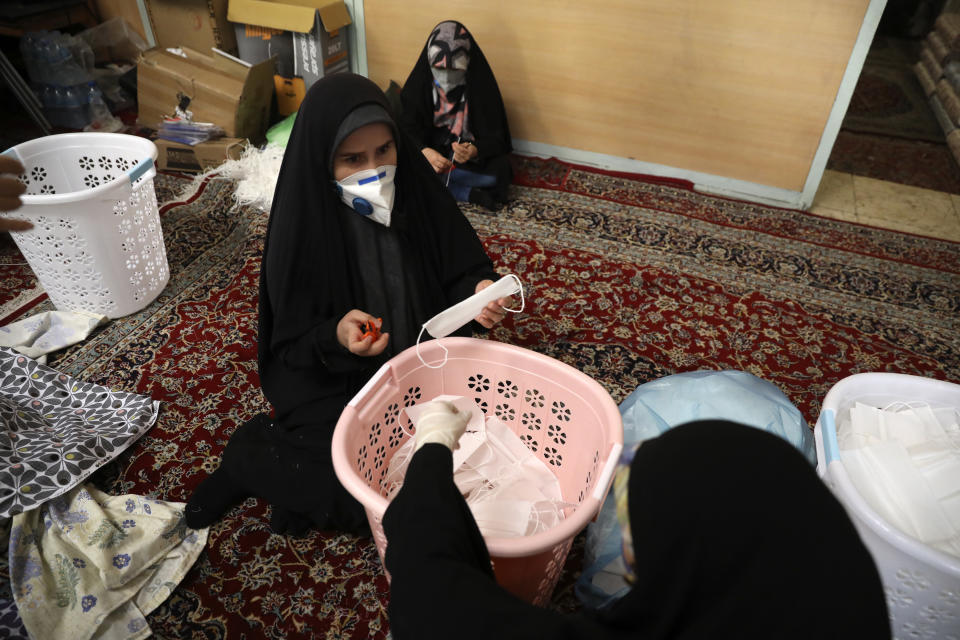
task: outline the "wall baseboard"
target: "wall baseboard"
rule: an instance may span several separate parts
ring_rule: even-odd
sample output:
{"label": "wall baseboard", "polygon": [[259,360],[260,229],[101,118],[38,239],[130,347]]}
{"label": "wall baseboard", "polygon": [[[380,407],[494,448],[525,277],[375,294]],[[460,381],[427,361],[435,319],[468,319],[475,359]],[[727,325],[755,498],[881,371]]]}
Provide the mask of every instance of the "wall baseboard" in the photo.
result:
{"label": "wall baseboard", "polygon": [[715,195],[780,207],[799,209],[807,209],[811,202],[804,202],[802,193],[714,175],[592,152],[523,140],[513,139],[514,152],[519,154],[544,158],[553,157],[563,161],[609,170],[686,180],[692,182],[697,190]]}

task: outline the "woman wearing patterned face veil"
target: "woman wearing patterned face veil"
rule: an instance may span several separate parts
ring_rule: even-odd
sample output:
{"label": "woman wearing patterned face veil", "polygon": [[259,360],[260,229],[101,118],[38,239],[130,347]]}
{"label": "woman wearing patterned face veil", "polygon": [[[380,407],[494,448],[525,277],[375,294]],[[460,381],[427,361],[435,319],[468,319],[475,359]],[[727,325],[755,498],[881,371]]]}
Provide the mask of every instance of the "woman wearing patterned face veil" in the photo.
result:
{"label": "woman wearing patterned face veil", "polygon": [[521,601],[496,584],[487,548],[467,505],[453,481],[452,453],[469,417],[433,404],[428,429],[415,432],[416,448],[401,488],[382,518],[387,541],[385,564],[392,578],[389,611],[394,640],[443,638],[474,639],[636,639],[640,640],[720,638],[791,640],[869,638],[891,638],[883,588],[874,562],[845,511],[801,454],[781,438],[756,428],[723,421],[706,421],[683,424],[624,453],[614,487],[623,534],[623,554],[632,587],[620,600],[600,611],[565,615]]}
{"label": "woman wearing patterned face veil", "polygon": [[[351,74],[333,74],[315,83],[304,98],[286,149],[273,200],[261,266],[259,296],[258,369],[263,392],[273,409],[274,416],[260,415],[237,428],[223,451],[221,467],[199,485],[187,504],[186,519],[194,529],[211,525],[230,507],[251,495],[265,500],[272,505],[271,528],[277,533],[298,533],[312,527],[361,532],[367,520],[361,507],[341,486],[334,473],[330,446],[335,425],[344,407],[386,359],[415,344],[421,325],[437,313],[492,283],[497,276],[475,232],[447,191],[437,182],[422,154],[398,131],[383,92],[367,78]],[[495,300],[476,319],[488,329],[503,318],[503,307]],[[382,317],[381,337],[364,336],[365,324]],[[470,336],[469,324],[460,333]]]}
{"label": "woman wearing patterned face veil", "polygon": [[460,22],[444,21],[434,28],[402,90],[402,127],[458,201],[475,203],[494,209],[507,200],[507,190],[513,175],[507,154],[512,150],[510,134],[502,98],[494,75],[484,55],[468,30]]}

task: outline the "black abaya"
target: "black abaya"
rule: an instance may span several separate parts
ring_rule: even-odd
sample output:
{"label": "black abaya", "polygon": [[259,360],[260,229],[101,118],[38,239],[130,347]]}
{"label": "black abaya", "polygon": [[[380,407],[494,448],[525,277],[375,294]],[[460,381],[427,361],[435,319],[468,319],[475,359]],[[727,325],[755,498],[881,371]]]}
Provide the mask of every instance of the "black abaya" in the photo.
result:
{"label": "black abaya", "polygon": [[[374,260],[371,238],[388,235],[403,263],[386,265],[384,271],[402,271],[417,287],[416,303],[422,306],[420,324],[447,307],[473,294],[478,281],[497,277],[477,235],[452,198],[433,177],[429,163],[401,134],[397,150],[396,199],[390,228],[374,229],[355,246],[356,236],[347,230],[356,213],[342,205],[334,186],[328,160],[339,123],[358,106],[374,102],[390,112],[385,95],[370,81],[354,74],[336,74],[319,80],[307,93],[292,131],[277,183],[261,267],[258,356],[261,383],[281,422],[295,423],[314,418],[337,419],[344,403],[382,363],[348,353],[336,340],[335,326],[348,311],[370,301],[361,271]],[[392,344],[395,353],[412,344]],[[384,318],[384,331],[392,331],[389,317]],[[378,224],[365,218],[367,225]]]}
{"label": "black abaya", "polygon": [[486,546],[466,503],[453,482],[453,465],[451,451],[442,444],[425,444],[413,457],[407,470],[403,486],[386,511],[383,522],[388,541],[386,565],[391,574],[391,596],[389,608],[391,635],[395,640],[466,639],[527,640],[531,638],[565,639],[610,637],[603,625],[582,615],[568,618],[524,602],[497,585],[494,579]]}
{"label": "black abaya", "polygon": [[383,522],[388,541],[385,564],[392,575],[390,613],[392,635],[396,640],[442,638],[644,638],[796,638],[890,638],[890,631],[883,591],[877,569],[844,510],[797,451],[777,437],[757,429],[725,422],[699,422],[681,426],[641,445],[630,467],[628,502],[637,580],[630,592],[608,610],[595,614],[561,615],[520,601],[494,583],[486,547],[466,504],[453,482],[451,452],[441,445],[426,445],[413,457],[402,488],[385,513]]}
{"label": "black abaya", "polygon": [[[289,140],[277,182],[261,266],[259,300],[258,366],[263,391],[274,410],[275,420],[260,416],[238,428],[225,449],[220,469],[195,502],[209,515],[241,497],[252,494],[274,504],[274,526],[283,530],[282,522],[294,522],[293,531],[310,525],[356,531],[365,521],[359,505],[342,488],[333,472],[330,447],[334,426],[344,406],[388,357],[412,345],[422,323],[443,309],[471,295],[480,281],[498,277],[476,234],[448,192],[439,184],[422,154],[400,133],[397,145],[396,197],[390,227],[385,227],[343,205],[337,193],[329,160],[340,123],[359,106],[374,103],[391,112],[383,92],[367,79],[353,74],[334,74],[315,83],[305,96]],[[340,345],[336,336],[336,324],[352,308],[383,318],[383,331],[392,333],[387,350],[378,357],[358,357]],[[469,336],[469,325],[459,333]]]}

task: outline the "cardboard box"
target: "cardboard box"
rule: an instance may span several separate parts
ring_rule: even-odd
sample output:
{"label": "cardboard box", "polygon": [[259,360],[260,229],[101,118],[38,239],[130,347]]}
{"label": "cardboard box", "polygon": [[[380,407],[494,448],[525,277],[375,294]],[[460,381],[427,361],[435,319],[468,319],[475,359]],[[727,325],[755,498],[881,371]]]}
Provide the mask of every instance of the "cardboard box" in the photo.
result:
{"label": "cardboard box", "polygon": [[156,41],[156,46],[160,48],[175,48],[183,46],[202,52],[209,52],[212,46],[233,55],[237,55],[237,47],[233,26],[227,21],[227,0],[146,0],[147,15]]}
{"label": "cardboard box", "polygon": [[222,127],[228,137],[248,138],[255,143],[260,143],[268,126],[273,93],[273,59],[253,65],[223,54],[206,55],[183,47],[186,57],[181,57],[161,49],[152,49],[143,53],[137,67],[138,120],[141,126],[156,128],[164,116],[174,114],[177,106],[183,98],[189,98],[187,109],[192,112],[194,121],[213,123]]}
{"label": "cardboard box", "polygon": [[334,73],[348,71],[350,66],[347,28],[352,22],[344,0],[229,0],[227,17],[234,25],[239,55],[244,60],[255,63],[276,55],[277,64],[275,80],[279,114],[288,115],[296,111],[308,88],[321,77]]}
{"label": "cardboard box", "polygon": [[141,16],[139,9],[136,2],[129,2],[129,0],[96,0],[96,6],[98,14],[102,23],[106,22],[113,18],[118,17],[123,18],[136,33],[146,42],[148,42],[147,30],[145,28],[149,29],[149,20],[148,16]]}
{"label": "cardboard box", "polygon": [[157,169],[162,170],[173,170],[199,173],[218,166],[228,159],[239,159],[242,154],[247,140],[239,138],[222,138],[191,146],[159,138],[154,140],[158,150]]}

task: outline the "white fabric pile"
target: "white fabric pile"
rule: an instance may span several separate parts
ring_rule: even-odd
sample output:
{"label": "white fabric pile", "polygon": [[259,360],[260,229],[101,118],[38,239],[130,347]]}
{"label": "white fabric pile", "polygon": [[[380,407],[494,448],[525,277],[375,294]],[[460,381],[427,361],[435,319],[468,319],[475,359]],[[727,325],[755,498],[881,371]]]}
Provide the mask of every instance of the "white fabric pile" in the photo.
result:
{"label": "white fabric pile", "polygon": [[859,403],[850,409],[849,417],[841,415],[837,425],[838,441],[842,462],[854,485],[865,500],[883,519],[902,532],[940,551],[960,557],[960,410],[956,408],[933,408],[922,402],[899,402],[882,409]]}
{"label": "white fabric pile", "polygon": [[[453,456],[454,482],[464,496],[483,535],[493,537],[516,537],[536,534],[557,525],[564,517],[563,509],[577,506],[563,501],[558,479],[542,461],[534,455],[511,429],[494,415],[486,417],[473,400],[457,396],[439,396],[433,400],[445,400],[453,403],[459,411],[471,411],[471,418]],[[383,482],[386,497],[391,500],[400,488],[414,448],[414,438],[410,436],[392,457]],[[415,428],[422,403],[405,409]]]}
{"label": "white fabric pile", "polygon": [[238,160],[229,159],[218,166],[196,177],[179,197],[184,199],[196,191],[202,181],[211,177],[236,180],[237,185],[233,195],[237,205],[251,204],[265,211],[270,211],[276,184],[285,150],[283,146],[269,144],[262,149],[252,146],[246,147]]}

